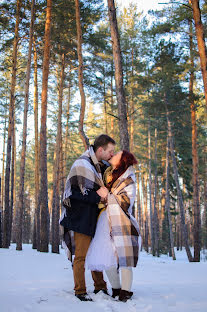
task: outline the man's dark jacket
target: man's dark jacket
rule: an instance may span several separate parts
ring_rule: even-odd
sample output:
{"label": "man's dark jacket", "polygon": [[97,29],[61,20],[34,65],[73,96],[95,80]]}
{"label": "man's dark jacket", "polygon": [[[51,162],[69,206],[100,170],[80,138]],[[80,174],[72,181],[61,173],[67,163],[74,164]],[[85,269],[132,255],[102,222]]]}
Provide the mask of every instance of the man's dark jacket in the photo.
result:
{"label": "man's dark jacket", "polygon": [[[95,234],[97,220],[99,213],[98,204],[101,198],[100,197],[95,190],[87,190],[87,194],[83,195],[78,187],[71,186],[72,195],[70,197],[70,201],[71,207],[69,208],[66,207],[66,215],[60,223],[64,228],[93,237]],[[106,163],[102,162],[100,167],[103,174],[107,167]],[[93,164],[92,162],[91,160],[91,164]]]}

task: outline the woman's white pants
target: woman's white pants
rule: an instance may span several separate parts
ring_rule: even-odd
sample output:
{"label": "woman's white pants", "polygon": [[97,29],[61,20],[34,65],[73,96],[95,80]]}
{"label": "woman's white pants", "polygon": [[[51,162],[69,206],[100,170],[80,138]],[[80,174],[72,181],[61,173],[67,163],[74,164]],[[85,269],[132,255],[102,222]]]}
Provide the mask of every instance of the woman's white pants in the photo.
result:
{"label": "woman's white pants", "polygon": [[112,287],[112,288],[116,289],[120,288],[123,290],[130,291],[131,289],[133,277],[132,267],[123,268],[123,267],[119,269],[121,272],[121,282],[120,280],[120,276],[119,272],[116,267],[109,268],[111,269],[106,270],[106,274]]}

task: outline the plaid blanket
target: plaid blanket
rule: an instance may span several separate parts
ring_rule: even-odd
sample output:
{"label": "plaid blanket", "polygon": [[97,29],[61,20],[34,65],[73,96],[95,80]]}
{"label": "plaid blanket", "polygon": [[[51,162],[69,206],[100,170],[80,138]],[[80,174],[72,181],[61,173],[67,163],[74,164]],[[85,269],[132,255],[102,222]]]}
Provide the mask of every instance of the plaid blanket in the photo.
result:
{"label": "plaid blanket", "polygon": [[[126,172],[115,181],[112,187],[111,192],[108,196],[108,206],[106,210],[108,216],[111,233],[111,236],[113,240],[118,260],[119,267],[136,267],[138,261],[139,251],[139,236],[140,234],[138,224],[136,220],[128,211],[129,207],[131,207],[134,203],[136,191],[135,180],[135,174],[132,166],[126,170]],[[107,171],[111,170],[108,167]]]}
{"label": "plaid blanket", "polygon": [[[100,165],[98,161],[94,152],[93,148],[90,146],[88,150],[81,155],[73,164],[67,178],[63,198],[63,204],[61,217],[59,221],[60,223],[66,215],[66,207],[70,207],[70,200],[69,198],[71,194],[71,186],[78,186],[84,196],[88,190],[97,190],[104,185],[101,172]],[[64,229],[63,238],[62,244],[66,252],[68,259],[72,262],[72,256],[74,249],[73,232],[68,230]]]}
{"label": "plaid blanket", "polygon": [[92,147],[88,147],[90,148],[76,160],[72,166],[69,174],[67,178],[64,192],[63,199],[64,200],[70,196],[71,194],[71,185],[76,186],[78,186],[83,194],[83,195],[90,189],[99,189],[101,185],[105,185],[103,183],[100,166],[93,149]]}

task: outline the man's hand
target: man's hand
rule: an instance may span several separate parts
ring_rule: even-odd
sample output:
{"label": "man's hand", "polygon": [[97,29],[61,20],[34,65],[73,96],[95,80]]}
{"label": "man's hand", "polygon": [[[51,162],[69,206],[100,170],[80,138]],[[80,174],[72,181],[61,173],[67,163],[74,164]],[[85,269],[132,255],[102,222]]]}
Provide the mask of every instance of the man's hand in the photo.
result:
{"label": "man's hand", "polygon": [[103,202],[106,198],[109,192],[107,188],[104,186],[102,186],[97,192],[97,193],[101,198],[101,199]]}

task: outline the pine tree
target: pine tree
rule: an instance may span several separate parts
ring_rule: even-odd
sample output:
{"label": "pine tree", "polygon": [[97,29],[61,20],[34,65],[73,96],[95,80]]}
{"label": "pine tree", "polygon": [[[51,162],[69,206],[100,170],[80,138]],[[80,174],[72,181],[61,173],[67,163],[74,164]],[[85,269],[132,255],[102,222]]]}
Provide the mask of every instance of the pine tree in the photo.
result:
{"label": "pine tree", "polygon": [[82,47],[82,33],[81,26],[80,7],[79,0],[75,0],[76,14],[76,18],[77,38],[77,48],[79,67],[79,72],[78,70],[79,76],[79,88],[81,99],[81,106],[79,124],[79,133],[84,145],[84,148],[87,149],[89,145],[89,141],[84,132],[83,127],[85,111],[86,102],[84,89],[83,80],[83,66]]}
{"label": "pine tree", "polygon": [[65,60],[65,56],[66,55],[62,54],[61,59],[61,69],[60,73],[59,92],[59,97],[58,120],[58,124],[56,141],[55,152],[54,170],[53,187],[53,193],[52,216],[52,252],[57,253],[59,253],[59,226],[60,206],[60,196],[59,192],[60,188],[60,173],[61,165],[60,167],[61,159],[61,155],[62,133],[62,112],[63,92],[64,78]]}
{"label": "pine tree", "polygon": [[4,212],[3,231],[3,248],[9,248],[10,243],[11,221],[10,223],[11,213],[10,190],[10,176],[11,154],[11,148],[12,136],[14,129],[14,114],[15,92],[16,79],[17,63],[17,52],[18,44],[19,28],[20,18],[21,0],[17,0],[16,20],[15,29],[15,34],[13,44],[13,57],[12,61],[13,65],[12,67],[11,86],[10,93],[9,116],[9,122],[7,140],[7,149],[5,179],[5,202],[4,206],[5,208]]}
{"label": "pine tree", "polygon": [[31,5],[31,20],[30,24],[29,43],[28,55],[27,66],[26,76],[25,87],[25,96],[24,111],[23,132],[22,148],[21,155],[20,175],[19,196],[19,202],[17,214],[18,218],[17,219],[17,223],[16,240],[17,244],[16,249],[18,250],[22,250],[22,223],[24,207],[24,187],[25,169],[26,149],[27,127],[28,104],[29,100],[29,83],[30,81],[31,63],[32,46],[33,38],[34,20],[34,16],[35,0],[32,0]]}
{"label": "pine tree", "polygon": [[39,196],[39,178],[40,174],[39,169],[39,140],[38,119],[38,90],[37,71],[38,67],[37,60],[37,55],[35,37],[33,37],[34,60],[34,104],[33,102],[34,110],[34,117],[35,139],[35,212],[34,216],[33,233],[33,248],[39,250],[40,248],[40,215]]}
{"label": "pine tree", "polygon": [[201,18],[201,13],[199,4],[199,0],[190,0],[190,1],[192,5],[194,21],[195,21],[195,25],[197,41],[198,49],[200,58],[201,70],[203,79],[204,89],[206,104],[207,106],[207,52],[205,42],[204,30],[203,25]]}
{"label": "pine tree", "polygon": [[49,232],[49,226],[48,203],[48,195],[47,172],[47,136],[46,131],[47,109],[47,102],[48,80],[49,69],[50,51],[50,36],[51,20],[52,0],[47,0],[47,8],[45,26],[45,34],[44,57],[43,63],[42,86],[42,92],[41,99],[42,97],[41,116],[41,120],[40,143],[40,191],[39,195],[40,201],[40,251],[44,252],[48,252]]}
{"label": "pine tree", "polygon": [[122,58],[121,53],[119,36],[118,29],[114,0],[108,0],[108,12],[110,24],[111,32],[112,43],[113,55],[115,71],[116,93],[117,100],[118,106],[119,128],[120,134],[120,141],[121,149],[129,150],[129,143],[128,126],[127,117],[126,104],[126,100],[124,90],[123,81]]}

